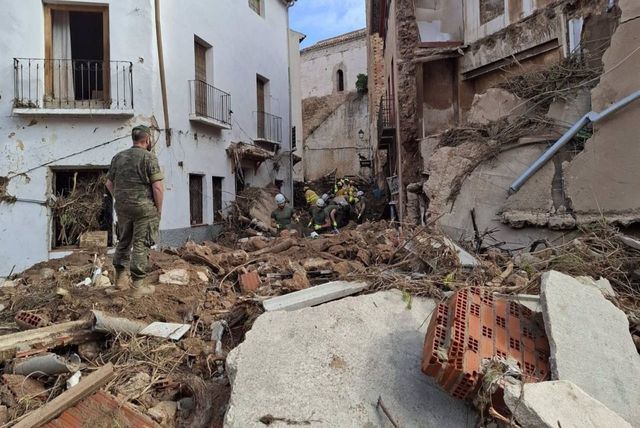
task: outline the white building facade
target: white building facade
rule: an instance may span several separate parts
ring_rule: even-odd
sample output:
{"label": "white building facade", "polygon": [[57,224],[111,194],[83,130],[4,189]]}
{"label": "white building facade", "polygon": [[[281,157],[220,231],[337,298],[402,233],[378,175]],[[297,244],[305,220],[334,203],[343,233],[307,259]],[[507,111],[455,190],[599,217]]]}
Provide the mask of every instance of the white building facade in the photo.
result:
{"label": "white building facade", "polygon": [[[161,245],[179,245],[188,239],[210,239],[215,235],[219,218],[242,187],[275,184],[292,199],[288,8],[292,2],[281,0],[177,0],[81,1],[0,0],[2,11],[0,18],[0,140],[3,144],[0,173],[0,277],[48,259],[66,255],[70,249],[58,236],[60,219],[56,219],[50,208],[52,197],[67,190],[79,180],[90,180],[107,170],[113,155],[131,145],[130,130],[136,124],[152,125],[157,142],[155,150],[165,177],[165,201],[161,224]],[[113,245],[113,219],[108,216],[102,225]]]}

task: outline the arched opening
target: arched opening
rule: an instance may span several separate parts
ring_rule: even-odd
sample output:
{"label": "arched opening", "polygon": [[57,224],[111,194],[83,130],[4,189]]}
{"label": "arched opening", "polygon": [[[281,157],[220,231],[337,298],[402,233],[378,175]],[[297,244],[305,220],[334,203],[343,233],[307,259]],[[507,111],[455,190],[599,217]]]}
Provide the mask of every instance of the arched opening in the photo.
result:
{"label": "arched opening", "polygon": [[342,70],[338,70],[337,73],[337,88],[338,92],[340,92],[344,91],[344,74]]}

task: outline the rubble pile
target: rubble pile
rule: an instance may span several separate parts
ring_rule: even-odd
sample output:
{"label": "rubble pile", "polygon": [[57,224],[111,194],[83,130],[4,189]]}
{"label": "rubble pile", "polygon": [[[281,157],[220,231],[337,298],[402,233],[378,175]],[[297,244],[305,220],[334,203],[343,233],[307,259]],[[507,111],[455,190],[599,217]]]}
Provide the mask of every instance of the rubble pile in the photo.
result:
{"label": "rubble pile", "polygon": [[[129,291],[117,291],[113,285],[113,269],[109,255],[81,251],[64,258],[41,263],[0,284],[1,323],[0,350],[5,373],[0,381],[0,399],[6,420],[13,423],[33,416],[35,408],[45,408],[84,383],[110,364],[114,365],[107,381],[93,388],[76,403],[52,413],[61,418],[95,401],[124,403],[115,419],[139,418],[168,426],[220,426],[232,392],[225,362],[227,354],[242,342],[255,321],[265,312],[298,310],[355,294],[367,294],[397,289],[406,308],[414,307],[419,298],[441,303],[450,292],[466,293],[475,286],[482,294],[501,293],[505,296],[540,293],[542,272],[553,269],[575,275],[606,276],[610,281],[609,299],[624,311],[637,330],[640,309],[637,280],[633,273],[640,259],[636,241],[606,226],[588,231],[572,241],[514,255],[493,251],[483,254],[471,254],[431,227],[405,227],[401,232],[384,222],[348,226],[337,235],[321,235],[316,239],[306,238],[292,230],[273,236],[255,229],[248,233],[238,230],[217,242],[187,243],[182,248],[151,252],[148,281],[155,285],[156,293],[136,300]],[[419,313],[421,324],[431,313]],[[418,366],[420,349],[415,351],[414,358]],[[248,210],[261,210],[254,203]],[[98,388],[103,395],[93,395]]]}

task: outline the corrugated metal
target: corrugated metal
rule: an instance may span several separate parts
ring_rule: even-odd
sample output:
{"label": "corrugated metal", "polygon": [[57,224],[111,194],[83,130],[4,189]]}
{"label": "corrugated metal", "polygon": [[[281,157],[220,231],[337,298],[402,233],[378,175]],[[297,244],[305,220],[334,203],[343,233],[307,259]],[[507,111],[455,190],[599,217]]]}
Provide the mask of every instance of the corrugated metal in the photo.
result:
{"label": "corrugated metal", "polygon": [[98,391],[93,395],[85,399],[73,407],[68,409],[64,412],[56,419],[43,426],[47,428],[93,428],[96,426],[103,426],[106,421],[112,421],[111,426],[138,428],[155,428],[160,426],[151,419],[135,410],[126,404],[120,404],[115,397],[103,391]]}

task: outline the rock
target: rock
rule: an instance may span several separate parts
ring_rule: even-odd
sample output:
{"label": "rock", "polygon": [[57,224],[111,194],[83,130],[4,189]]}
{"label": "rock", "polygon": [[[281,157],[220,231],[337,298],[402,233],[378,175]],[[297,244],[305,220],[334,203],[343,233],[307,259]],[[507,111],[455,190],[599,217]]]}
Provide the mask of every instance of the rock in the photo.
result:
{"label": "rock", "polygon": [[0,283],[0,287],[3,288],[12,288],[17,286],[17,282],[12,280],[5,280],[5,281]]}
{"label": "rock", "polygon": [[209,279],[208,274],[202,271],[197,271],[197,275],[199,280],[204,283],[208,283],[209,281]]}
{"label": "rock", "polygon": [[598,289],[584,285],[574,278],[552,270],[542,275],[541,298],[545,327],[549,341],[551,354],[550,362],[553,378],[571,382],[634,425],[640,422],[640,359],[630,334],[628,321],[626,315],[605,298]]}
{"label": "rock", "polygon": [[534,428],[545,427],[549,428],[568,427],[584,428],[593,427],[614,427],[618,428],[631,427],[629,423],[601,403],[590,396],[571,382],[559,380],[539,383],[515,384],[505,387],[504,399],[519,425],[525,428]]}
{"label": "rock", "polygon": [[123,385],[117,388],[118,393],[128,398],[131,398],[140,394],[144,391],[151,381],[151,376],[145,372],[139,372],[134,375]]}
{"label": "rock", "polygon": [[174,401],[163,401],[148,410],[148,414],[157,422],[164,426],[173,426],[175,418],[177,413],[178,407],[178,403]]}
{"label": "rock", "polygon": [[95,286],[99,288],[105,288],[112,287],[112,284],[108,276],[102,275],[100,275],[96,281]]}
{"label": "rock", "polygon": [[599,280],[595,281],[592,277],[586,276],[580,276],[575,279],[586,285],[595,287],[600,290],[605,297],[616,297],[616,293],[613,289],[610,283],[607,279],[601,277]]}
{"label": "rock", "polygon": [[523,114],[527,109],[527,104],[515,95],[503,89],[497,88],[489,88],[485,93],[475,95],[468,116],[468,122],[484,125],[494,122],[506,117],[514,117]]}
{"label": "rock", "polygon": [[472,269],[480,265],[480,262],[473,256],[465,250],[450,239],[446,237],[444,237],[445,244],[451,248],[458,256],[460,263],[461,267],[468,269]]}
{"label": "rock", "polygon": [[45,280],[49,280],[54,278],[55,276],[55,270],[50,268],[44,268],[40,271],[40,275],[41,279]]}
{"label": "rock", "polygon": [[100,352],[100,345],[96,342],[89,342],[78,345],[78,354],[86,360],[93,361],[99,356]]}
{"label": "rock", "polygon": [[159,280],[160,284],[175,285],[189,285],[189,274],[186,269],[175,269],[164,273],[160,275]]}
{"label": "rock", "polygon": [[327,270],[332,269],[333,263],[328,260],[320,258],[310,258],[303,261],[303,266],[306,271],[310,271]]}
{"label": "rock", "polygon": [[9,420],[8,408],[4,405],[0,405],[0,423],[1,425],[5,425]]}
{"label": "rock", "polygon": [[436,304],[430,299],[414,298],[409,311],[400,291],[395,290],[350,298],[292,312],[268,312],[259,317],[240,345],[229,354],[226,362],[232,384],[232,393],[225,421],[225,427],[261,427],[260,418],[267,415],[301,423],[312,420],[323,426],[350,427],[376,427],[389,426],[389,422],[375,406],[380,396],[400,426],[469,427],[474,426],[475,414],[462,402],[454,399],[438,388],[432,379],[421,374],[419,366],[428,319]]}

